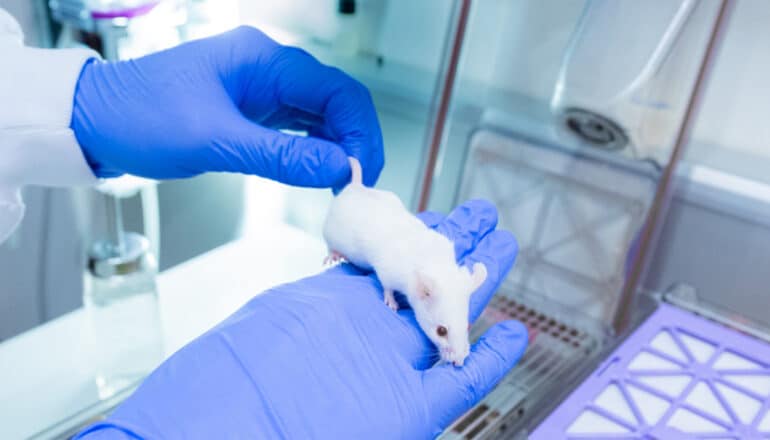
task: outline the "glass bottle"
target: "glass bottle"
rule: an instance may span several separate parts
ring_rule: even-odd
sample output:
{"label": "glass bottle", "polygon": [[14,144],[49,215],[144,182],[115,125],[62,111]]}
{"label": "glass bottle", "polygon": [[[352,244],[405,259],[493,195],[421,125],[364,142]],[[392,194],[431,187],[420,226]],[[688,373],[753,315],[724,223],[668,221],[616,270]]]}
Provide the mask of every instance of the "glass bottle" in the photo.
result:
{"label": "glass bottle", "polygon": [[148,240],[140,234],[128,232],[121,234],[119,245],[106,240],[97,242],[91,247],[84,282],[84,305],[87,316],[88,326],[95,380],[100,399],[105,399],[137,383],[161,362],[163,355],[162,336],[156,285],[157,263],[151,252]]}

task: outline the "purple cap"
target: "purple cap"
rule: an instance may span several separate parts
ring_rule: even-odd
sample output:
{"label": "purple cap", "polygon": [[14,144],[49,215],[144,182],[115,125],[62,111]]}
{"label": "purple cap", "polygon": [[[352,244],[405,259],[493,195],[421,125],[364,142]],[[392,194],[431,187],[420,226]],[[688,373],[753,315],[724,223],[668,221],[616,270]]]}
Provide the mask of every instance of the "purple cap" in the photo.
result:
{"label": "purple cap", "polygon": [[128,18],[132,18],[146,14],[159,4],[160,0],[153,0],[140,5],[132,7],[120,8],[104,10],[97,10],[91,11],[91,17],[98,20],[101,19]]}

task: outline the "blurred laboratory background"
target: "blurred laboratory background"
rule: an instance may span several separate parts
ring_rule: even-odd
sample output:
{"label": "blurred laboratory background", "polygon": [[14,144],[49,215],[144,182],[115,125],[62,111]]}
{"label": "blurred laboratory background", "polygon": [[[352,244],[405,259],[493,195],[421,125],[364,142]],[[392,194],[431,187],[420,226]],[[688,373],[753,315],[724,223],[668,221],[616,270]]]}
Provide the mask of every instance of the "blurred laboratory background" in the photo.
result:
{"label": "blurred laboratory background", "polygon": [[[543,353],[560,352],[547,362],[565,366],[600,354],[611,337],[624,330],[617,320],[632,265],[645,265],[634,289],[654,293],[685,284],[701,300],[762,326],[770,321],[756,300],[767,294],[769,274],[756,266],[770,263],[770,87],[770,8],[765,0],[739,0],[734,7],[691,124],[682,157],[673,157],[721,5],[721,0],[635,2],[523,0],[173,0],[159,1],[57,0],[0,0],[24,28],[27,45],[46,47],[92,46],[108,59],[126,59],[246,24],[258,27],[279,42],[302,47],[325,63],[340,67],[370,88],[383,130],[386,164],[377,186],[396,192],[409,208],[447,211],[467,197],[485,197],[497,204],[502,224],[517,236],[522,250],[507,286],[511,297],[576,329],[570,344],[583,350],[575,357],[557,346],[542,345]],[[81,307],[90,245],[113,234],[116,202],[124,229],[146,236],[162,273],[278,223],[286,223],[318,238],[331,192],[291,188],[252,176],[210,174],[183,181],[126,183],[130,190],[24,188],[28,212],[21,227],[0,249],[0,343]],[[673,171],[662,214],[642,262],[633,253],[648,238],[640,232],[658,197],[658,185],[667,168]],[[531,393],[546,373],[541,371],[508,392]],[[231,271],[244,271],[243,261],[231,265]]]}

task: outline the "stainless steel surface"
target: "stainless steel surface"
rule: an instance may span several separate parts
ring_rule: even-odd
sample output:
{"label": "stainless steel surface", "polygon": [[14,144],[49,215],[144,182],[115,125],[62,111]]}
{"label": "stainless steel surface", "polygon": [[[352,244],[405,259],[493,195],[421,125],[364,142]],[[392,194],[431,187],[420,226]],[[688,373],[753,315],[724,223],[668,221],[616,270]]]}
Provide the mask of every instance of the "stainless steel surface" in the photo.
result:
{"label": "stainless steel surface", "polygon": [[649,250],[660,232],[660,225],[668,209],[674,172],[684,152],[686,145],[690,142],[692,133],[702,102],[702,97],[709,82],[715,61],[726,30],[730,12],[734,6],[734,0],[722,0],[702,62],[670,157],[658,184],[656,192],[638,241],[639,245],[629,274],[625,281],[613,320],[613,329],[616,334],[622,334],[627,328],[632,318],[632,306],[646,269],[649,265]]}
{"label": "stainless steel surface", "polygon": [[438,99],[437,107],[430,126],[430,134],[428,140],[428,147],[421,182],[418,187],[419,195],[417,206],[417,211],[424,211],[427,207],[430,196],[439,151],[445,137],[445,128],[462,48],[471,6],[471,0],[458,0],[456,17],[453,21],[454,27],[448,45],[448,50],[442,59],[442,79],[438,82],[436,95]]}

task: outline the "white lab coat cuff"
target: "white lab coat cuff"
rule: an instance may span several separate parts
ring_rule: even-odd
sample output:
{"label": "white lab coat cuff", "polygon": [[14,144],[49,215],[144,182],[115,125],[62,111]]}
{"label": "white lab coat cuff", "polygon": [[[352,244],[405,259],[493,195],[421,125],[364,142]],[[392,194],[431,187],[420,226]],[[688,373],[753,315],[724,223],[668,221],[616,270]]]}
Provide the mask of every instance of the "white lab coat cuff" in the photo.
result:
{"label": "white lab coat cuff", "polygon": [[4,101],[0,106],[0,183],[18,187],[28,184],[62,186],[97,183],[96,179],[86,161],[70,127],[75,90],[84,62],[99,55],[88,49],[41,49],[22,46],[15,35],[0,35],[0,51],[6,61],[0,69],[0,94]]}
{"label": "white lab coat cuff", "polygon": [[0,69],[0,94],[3,98],[0,109],[0,183],[18,187],[28,184],[62,186],[97,183],[70,128],[75,90],[79,76],[86,61],[99,55],[88,49],[41,49],[22,46],[16,35],[0,35],[0,49],[5,61]]}
{"label": "white lab coat cuff", "polygon": [[43,49],[21,46],[17,39],[6,35],[0,39],[0,51],[4,59],[0,72],[0,94],[4,101],[0,106],[0,122],[3,128],[46,127],[65,128],[70,126],[75,88],[84,63],[91,58],[99,56],[91,49]]}
{"label": "white lab coat cuff", "polygon": [[3,160],[0,164],[0,183],[16,186],[28,185],[57,186],[91,185],[99,182],[87,163],[73,132],[68,128],[22,128],[3,130],[0,135],[0,150]]}

